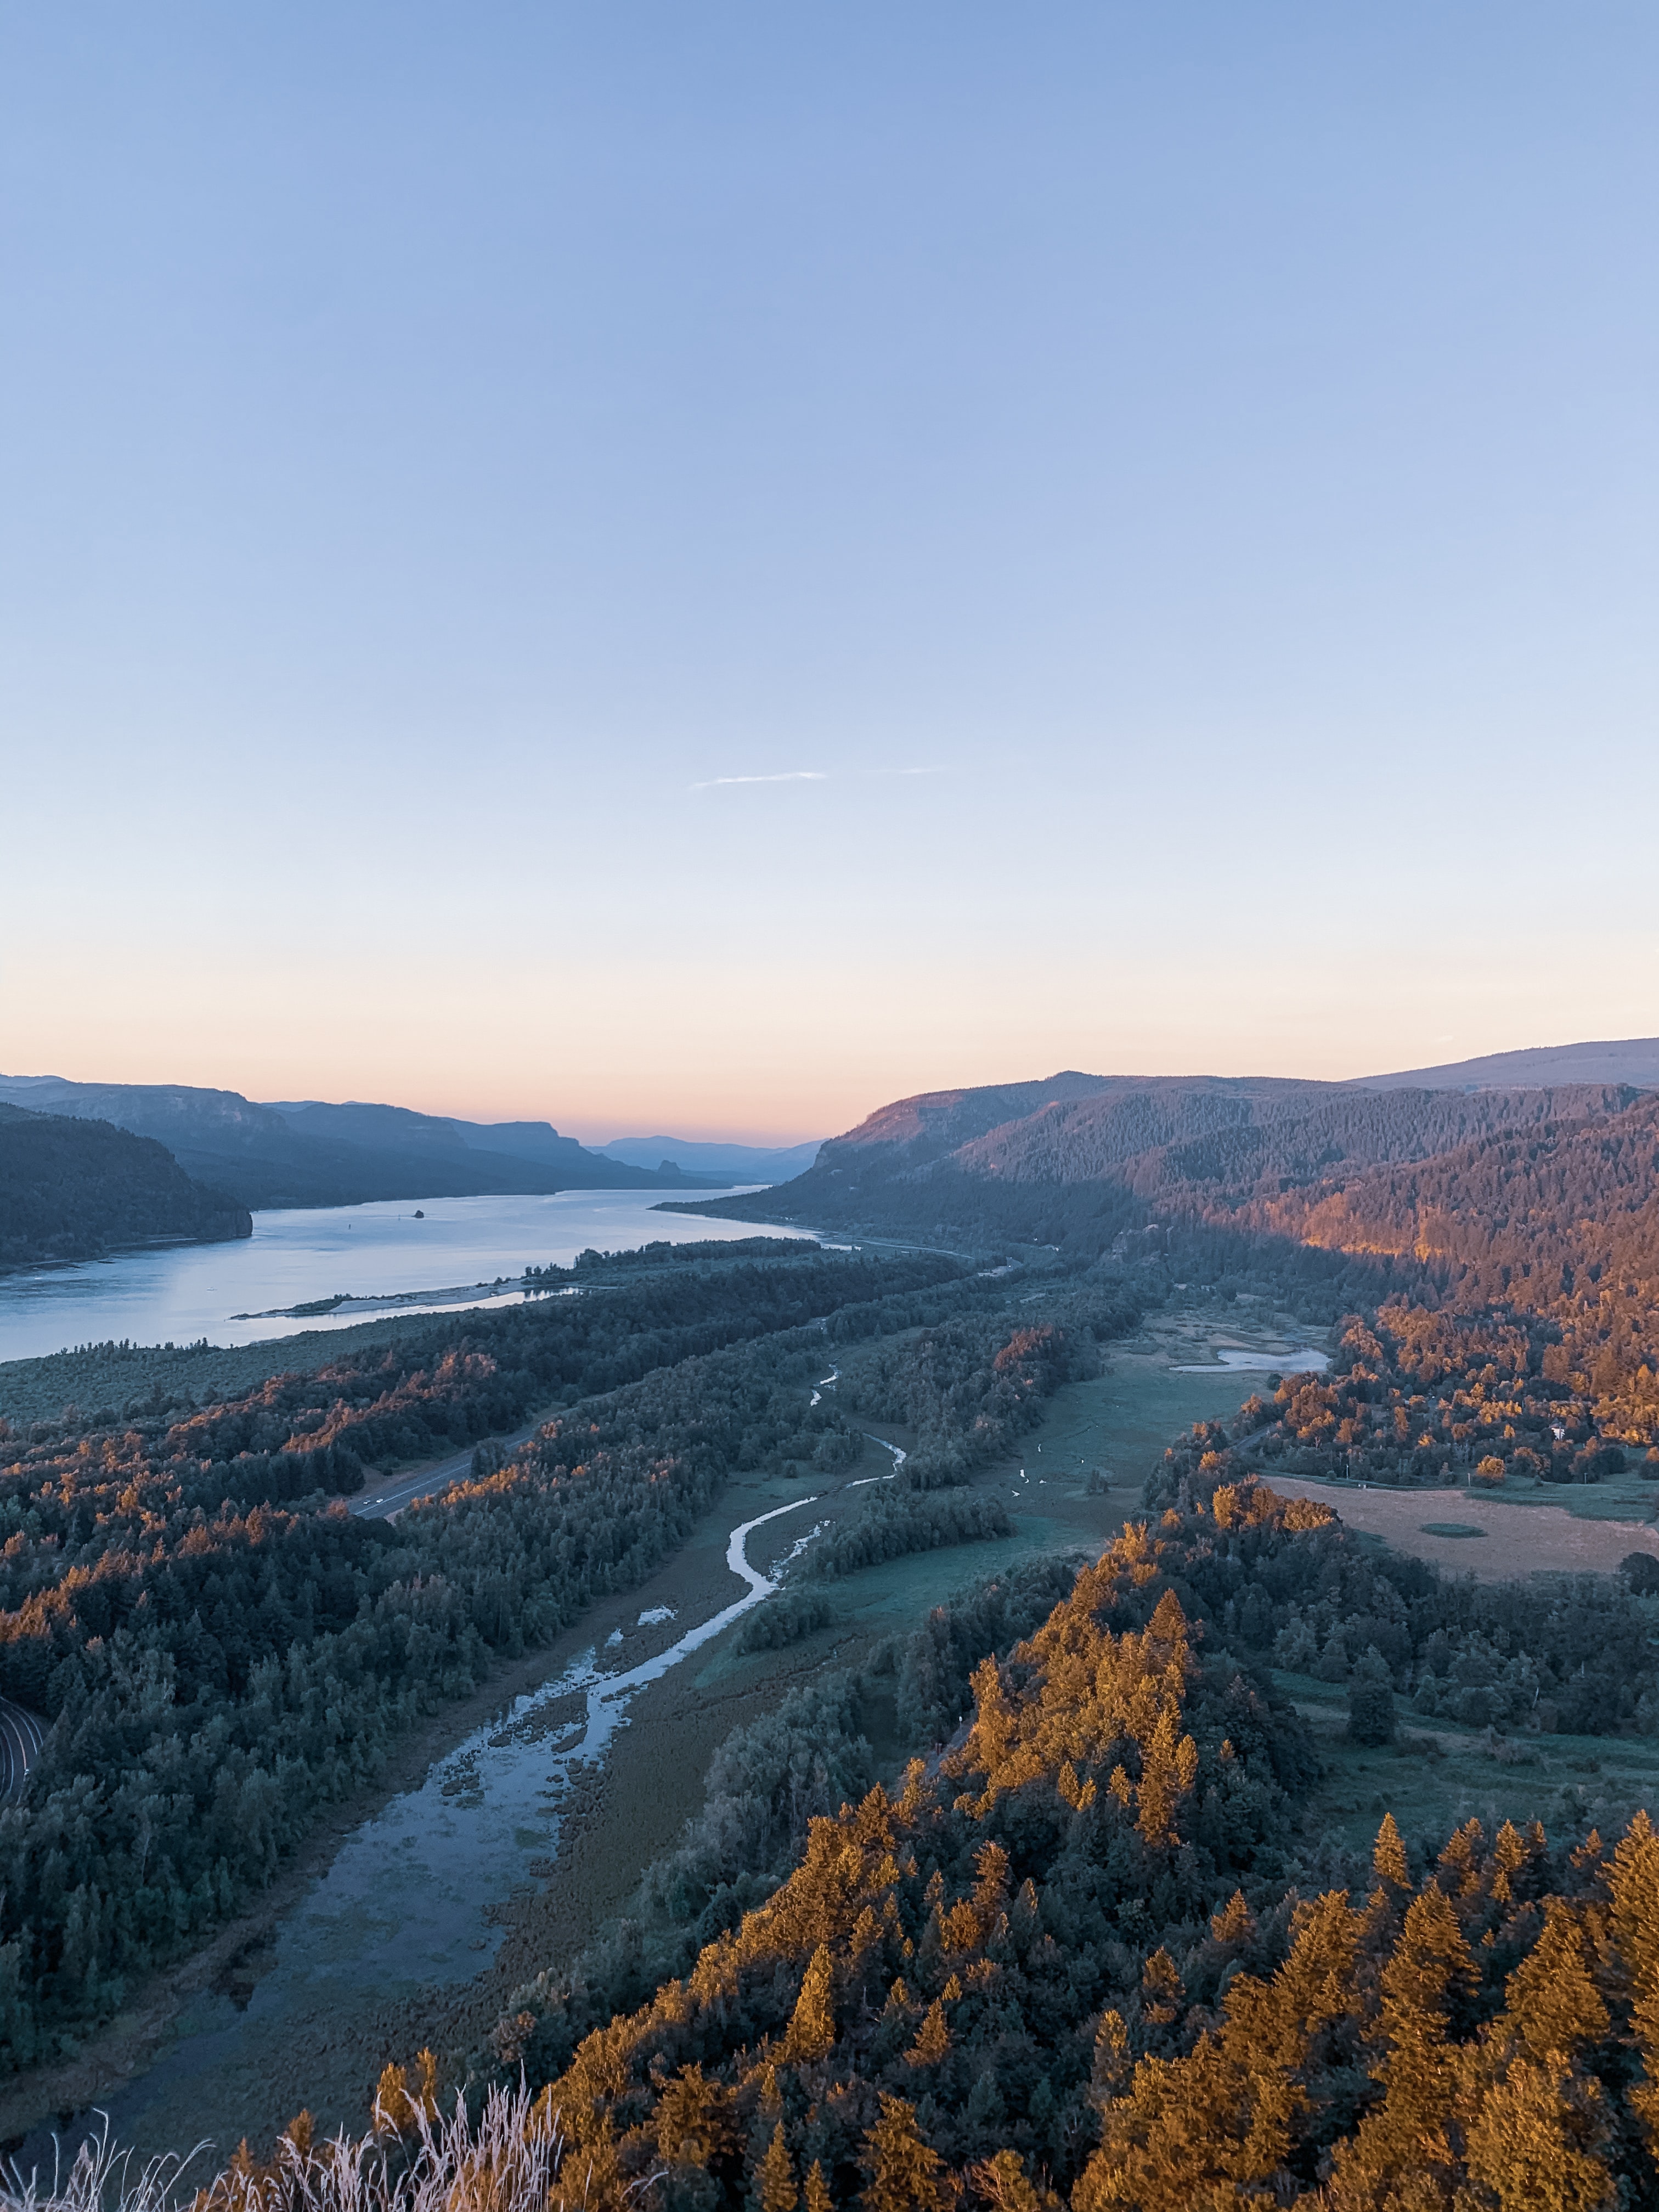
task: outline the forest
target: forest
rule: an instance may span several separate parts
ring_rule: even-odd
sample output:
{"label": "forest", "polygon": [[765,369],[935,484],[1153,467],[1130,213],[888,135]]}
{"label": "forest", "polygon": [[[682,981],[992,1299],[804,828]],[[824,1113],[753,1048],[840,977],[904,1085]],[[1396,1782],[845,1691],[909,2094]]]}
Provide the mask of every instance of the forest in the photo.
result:
{"label": "forest", "polygon": [[101,1257],[112,1250],[146,1243],[233,1239],[252,1235],[252,1218],[246,1207],[221,1192],[192,1181],[159,1143],[126,1133],[104,1121],[36,1113],[0,1103],[0,1271],[27,1265]]}
{"label": "forest", "polygon": [[[133,1976],[187,1949],[271,1878],[326,1805],[371,1778],[398,1733],[573,1620],[596,1593],[631,1586],[679,1543],[731,1472],[844,1456],[847,1426],[832,1405],[808,1403],[828,1328],[855,1340],[939,1320],[975,1290],[955,1260],[823,1255],[813,1245],[770,1261],[681,1247],[672,1265],[580,1297],[455,1316],[309,1376],[280,1375],[239,1398],[201,1406],[154,1402],[33,1428],[0,1444],[0,1690],[53,1723],[24,1802],[0,1814],[0,2052],[13,2069],[50,2054],[76,2026],[117,2008]],[[387,1522],[351,1516],[339,1500],[361,1484],[364,1458],[422,1458],[511,1426],[550,1406],[536,1441],[504,1466],[483,1454],[476,1479]]]}
{"label": "forest", "polygon": [[1495,1136],[1407,1170],[1379,1170],[1342,1185],[1296,1193],[1258,1208],[1260,1228],[1312,1249],[1380,1256],[1419,1302],[1443,1312],[1482,1316],[1484,1327],[1528,1337],[1531,1372],[1583,1402],[1598,1428],[1633,1446],[1659,1442],[1659,1099],[1646,1098],[1611,1119],[1549,1125],[1525,1138]]}

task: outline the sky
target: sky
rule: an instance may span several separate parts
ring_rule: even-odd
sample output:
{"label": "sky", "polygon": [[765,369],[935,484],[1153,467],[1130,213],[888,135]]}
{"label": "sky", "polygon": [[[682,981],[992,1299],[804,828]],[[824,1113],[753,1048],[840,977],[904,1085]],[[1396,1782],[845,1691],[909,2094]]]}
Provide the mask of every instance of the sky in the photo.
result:
{"label": "sky", "polygon": [[908,1092],[1079,1069],[1349,1076],[1539,1043],[1659,1032],[1653,824],[1659,795],[1659,15],[1641,5],[981,4],[980,0],[428,4],[0,0],[0,1069],[550,1119],[571,1133],[820,1137]]}

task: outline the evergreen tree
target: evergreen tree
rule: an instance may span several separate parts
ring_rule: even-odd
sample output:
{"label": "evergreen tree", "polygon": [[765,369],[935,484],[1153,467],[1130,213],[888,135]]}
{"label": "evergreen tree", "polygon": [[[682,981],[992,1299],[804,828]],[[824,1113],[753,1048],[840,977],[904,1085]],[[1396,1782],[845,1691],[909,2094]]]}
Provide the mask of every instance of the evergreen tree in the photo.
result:
{"label": "evergreen tree", "polygon": [[781,2121],[777,2122],[765,2153],[758,2166],[756,2178],[759,2212],[794,2212],[799,2201],[793,2168]]}
{"label": "evergreen tree", "polygon": [[921,2136],[914,2107],[906,2100],[883,2092],[880,2098],[881,2117],[865,2138],[864,2164],[870,2179],[862,2199],[869,2212],[944,2212],[947,2199],[942,2160]]}

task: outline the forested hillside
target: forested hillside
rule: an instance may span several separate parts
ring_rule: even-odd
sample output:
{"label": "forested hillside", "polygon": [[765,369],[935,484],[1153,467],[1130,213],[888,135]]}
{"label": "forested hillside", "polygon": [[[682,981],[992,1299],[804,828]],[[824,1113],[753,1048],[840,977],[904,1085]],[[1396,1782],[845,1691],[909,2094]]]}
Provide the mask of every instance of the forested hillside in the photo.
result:
{"label": "forested hillside", "polygon": [[[1659,1643],[1649,1573],[1482,1586],[1353,1538],[1328,1504],[1274,1495],[1273,1469],[1403,1485],[1592,1483],[1659,1445],[1659,1102],[1613,1091],[1364,1093],[1327,1086],[1115,1086],[1069,1078],[1008,1126],[963,1129],[1008,1102],[920,1101],[871,1146],[876,1194],[981,1194],[976,1219],[1060,1227],[1036,1293],[973,1256],[665,1249],[544,1275],[523,1308],[460,1316],[221,1404],[139,1403],[12,1440],[0,1480],[0,1688],[55,1721],[25,1805],[0,1814],[0,2032],[16,2065],[120,2002],[131,1974],[191,1943],[258,1887],[414,1717],[651,1568],[737,1468],[828,1473],[850,1464],[861,1419],[904,1425],[906,1480],[866,1492],[744,1629],[746,1649],[777,1648],[822,1629],[847,1578],[883,1561],[1007,1530],[1003,1502],[960,1486],[1026,1431],[1088,1352],[1199,1274],[1224,1307],[1244,1288],[1347,1302],[1328,1373],[1291,1375],[1169,1451],[1135,1524],[1092,1566],[1046,1559],[929,1617],[735,1736],[714,1764],[708,1806],[609,1936],[518,1990],[487,2048],[389,2067],[360,2160],[422,2159],[437,2093],[525,2094],[501,2156],[541,2160],[546,2204],[679,2212],[973,2207],[1145,2212],[1255,2201],[1307,2212],[1585,2212],[1659,2199],[1659,1838],[1626,1796],[1598,1835],[1573,1791],[1528,1818],[1401,1827],[1379,1798],[1375,1853],[1359,1861],[1316,1814],[1322,1757],[1281,1677],[1342,1697],[1351,1743],[1441,1757],[1408,1723],[1484,1731],[1492,1759],[1530,1764],[1511,1739],[1659,1737]],[[510,1428],[537,1407],[555,1411],[533,1443],[389,1528],[340,1510],[366,1459],[426,1455]],[[291,2206],[322,2170],[302,2120],[271,2167],[246,2158],[213,2188],[228,2212]],[[875,1711],[913,1760],[884,1789],[864,1730]],[[811,1403],[827,1340],[844,1363],[836,1392]]]}
{"label": "forested hillside", "polygon": [[161,1145],[128,1133],[105,1122],[33,1113],[0,1103],[0,1268],[49,1261],[82,1260],[136,1244],[237,1238],[252,1233],[247,1209],[223,1194],[192,1181]]}
{"label": "forested hillside", "polygon": [[[1641,1094],[1616,1085],[1465,1092],[1439,1090],[1369,1091],[1339,1085],[1244,1079],[1106,1079],[1067,1074],[1044,1084],[933,1095],[888,1106],[853,1132],[824,1144],[811,1171],[744,1205],[752,1215],[827,1225],[1053,1243],[1081,1257],[1094,1256],[1146,1224],[1225,1220],[1247,1200],[1388,1163],[1419,1161],[1489,1134],[1620,1113]],[[714,1200],[698,1211],[736,1211]]]}
{"label": "forested hillside", "polygon": [[[371,2136],[325,2153],[301,2119],[271,2166],[246,2157],[213,2188],[228,2212],[290,2206],[340,2159],[369,2176],[423,2159],[439,2096],[526,2094],[492,2158],[539,2162],[546,2204],[666,2212],[943,2212],[946,2206],[1146,2212],[1255,2201],[1308,2212],[1586,2212],[1659,2197],[1659,1836],[1628,1802],[1603,1836],[1571,1794],[1538,1818],[1401,1830],[1380,1798],[1375,1851],[1357,1859],[1317,1815],[1321,1756],[1274,1671],[1339,1686],[1356,1746],[1401,1743],[1410,1717],[1490,1733],[1659,1735],[1659,1650],[1651,1599],[1613,1577],[1481,1586],[1355,1540],[1327,1503],[1279,1498],[1252,1473],[1263,1454],[1389,1480],[1595,1479],[1607,1415],[1552,1304],[1591,1269],[1644,1266],[1655,1108],[1616,1121],[1492,1139],[1422,1173],[1437,1204],[1486,1207],[1504,1146],[1530,1163],[1547,1297],[1534,1314],[1500,1305],[1503,1221],[1455,1267],[1410,1254],[1419,1292],[1350,1317],[1330,1376],[1298,1376],[1173,1448],[1147,1488],[1148,1516],[1083,1570],[1052,1559],[950,1606],[736,1735],[714,1763],[707,1810],[646,1881],[629,1917],[574,1963],[520,1987],[487,2047],[388,2067]],[[107,1438],[88,1456],[43,1436],[23,1497],[10,1666],[61,1688],[51,1798],[1,1822],[15,2048],[52,2035],[87,1989],[113,2003],[123,1963],[152,1955],[160,1903],[130,1871],[161,1848],[175,1928],[197,1930],[277,1861],[321,1796],[370,1760],[399,1718],[672,1545],[726,1466],[836,1464],[849,1417],[903,1419],[917,1436],[912,1485],[876,1493],[804,1564],[771,1623],[785,1642],[846,1574],[919,1545],[970,1539],[1001,1523],[995,1497],[945,1487],[1021,1433],[1074,1360],[1083,1333],[1127,1327],[1168,1261],[1060,1273],[1030,1327],[992,1313],[972,1262],[841,1261],[817,1253],[681,1266],[611,1291],[487,1316],[493,1352],[436,1329],[449,1364],[357,1368],[231,1408],[199,1408],[127,1456]],[[230,1472],[368,1437],[416,1403],[464,1424],[533,1358],[538,1382],[600,1383],[507,1465],[391,1530],[231,1500]],[[838,1406],[807,1402],[824,1332],[790,1325],[840,1283],[827,1331],[851,1345]],[[185,1529],[188,1475],[222,1498],[200,1535],[135,1557],[121,1515]],[[617,1384],[630,1361],[760,1316],[769,1333]],[[908,1771],[880,1788],[863,1729],[878,1704],[894,1715]],[[88,1823],[75,1777],[131,1778]],[[1259,1220],[1234,1231],[1270,1256],[1292,1231]]]}
{"label": "forested hillside", "polygon": [[[1580,1445],[1589,1437],[1645,1446],[1659,1443],[1659,1100],[1645,1099],[1617,1116],[1547,1126],[1524,1137],[1502,1133],[1419,1164],[1313,1187],[1261,1203],[1248,1218],[1259,1230],[1312,1249],[1378,1256],[1440,1316],[1432,1325],[1396,1301],[1384,1311],[1380,1339],[1353,1340],[1353,1364],[1362,1372],[1398,1356],[1386,1348],[1410,1340],[1428,1348],[1411,1358],[1430,1378],[1483,1379],[1483,1395],[1493,1407],[1521,1395],[1560,1402],[1551,1419],[1565,1419]],[[1498,1425],[1498,1445],[1514,1442],[1522,1408],[1512,1406]]]}

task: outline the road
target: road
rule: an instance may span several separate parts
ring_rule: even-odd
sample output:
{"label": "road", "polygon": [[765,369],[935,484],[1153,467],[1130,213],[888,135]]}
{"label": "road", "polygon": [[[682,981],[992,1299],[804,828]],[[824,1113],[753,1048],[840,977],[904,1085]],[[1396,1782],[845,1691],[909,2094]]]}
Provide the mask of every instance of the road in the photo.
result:
{"label": "road", "polygon": [[0,1802],[15,1802],[21,1798],[27,1775],[44,1742],[45,1725],[34,1714],[5,1698],[0,1698]]}
{"label": "road", "polygon": [[[358,1496],[347,1501],[349,1511],[362,1518],[389,1518],[416,1500],[435,1495],[457,1481],[470,1478],[475,1447],[471,1447],[437,1465],[415,1474],[375,1483]],[[549,1417],[544,1414],[510,1435],[492,1440],[507,1455],[538,1434]]]}

